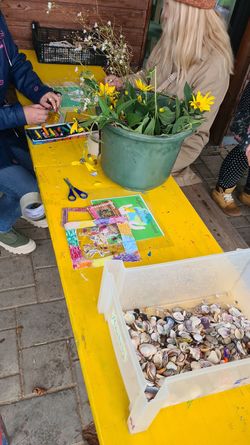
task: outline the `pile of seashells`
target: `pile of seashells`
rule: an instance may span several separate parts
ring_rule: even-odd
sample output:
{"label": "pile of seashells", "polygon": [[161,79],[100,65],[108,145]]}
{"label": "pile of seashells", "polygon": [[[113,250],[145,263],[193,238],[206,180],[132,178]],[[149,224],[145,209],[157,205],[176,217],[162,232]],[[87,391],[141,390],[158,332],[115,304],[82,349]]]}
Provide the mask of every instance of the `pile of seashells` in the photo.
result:
{"label": "pile of seashells", "polygon": [[148,400],[153,399],[166,378],[174,375],[215,365],[245,358],[250,355],[250,322],[236,306],[221,306],[217,304],[208,304],[204,302],[189,310],[178,307],[172,309],[154,308],[135,309],[124,313],[124,318],[142,370],[147,381],[146,395]]}

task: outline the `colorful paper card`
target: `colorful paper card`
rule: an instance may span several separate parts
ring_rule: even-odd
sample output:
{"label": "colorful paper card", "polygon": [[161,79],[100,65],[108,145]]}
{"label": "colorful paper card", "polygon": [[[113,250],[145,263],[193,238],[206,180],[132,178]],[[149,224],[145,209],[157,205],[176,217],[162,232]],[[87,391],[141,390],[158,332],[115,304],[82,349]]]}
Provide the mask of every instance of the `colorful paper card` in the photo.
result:
{"label": "colorful paper card", "polygon": [[163,232],[147,206],[141,195],[137,194],[137,195],[126,196],[122,197],[116,197],[98,200],[93,200],[92,203],[95,206],[104,202],[112,202],[115,208],[119,210],[120,214],[127,217],[129,221],[129,225],[131,229],[133,235],[136,241],[144,240],[159,237],[164,236]]}
{"label": "colorful paper card", "polygon": [[85,213],[87,211],[91,215],[97,216],[97,219],[80,221],[68,222],[68,216],[70,212],[79,212],[81,208],[63,209],[63,221],[72,262],[74,269],[79,269],[87,267],[99,267],[104,265],[104,261],[108,259],[118,259],[127,262],[139,261],[140,257],[136,243],[129,226],[128,220],[126,216],[121,216],[111,201],[99,205],[82,208],[81,211]]}

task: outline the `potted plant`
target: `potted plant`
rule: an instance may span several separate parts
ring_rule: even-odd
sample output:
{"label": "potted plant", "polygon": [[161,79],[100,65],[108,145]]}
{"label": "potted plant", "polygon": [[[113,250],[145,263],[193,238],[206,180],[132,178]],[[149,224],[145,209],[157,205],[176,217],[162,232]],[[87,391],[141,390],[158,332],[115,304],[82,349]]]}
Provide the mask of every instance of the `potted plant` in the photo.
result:
{"label": "potted plant", "polygon": [[[80,124],[91,128],[95,123],[101,131],[101,164],[105,174],[115,182],[126,188],[134,190],[148,190],[156,187],[163,183],[169,176],[177,157],[184,139],[192,133],[204,120],[204,112],[209,110],[215,99],[208,93],[204,96],[199,92],[195,96],[189,85],[185,84],[183,100],[158,93],[156,84],[152,85],[135,79],[135,86],[128,80],[123,91],[117,91],[115,87],[108,84],[98,83],[89,72],[83,72],[81,76],[81,86],[83,90],[83,110],[89,112],[88,118]],[[156,78],[155,71],[148,76]]]}

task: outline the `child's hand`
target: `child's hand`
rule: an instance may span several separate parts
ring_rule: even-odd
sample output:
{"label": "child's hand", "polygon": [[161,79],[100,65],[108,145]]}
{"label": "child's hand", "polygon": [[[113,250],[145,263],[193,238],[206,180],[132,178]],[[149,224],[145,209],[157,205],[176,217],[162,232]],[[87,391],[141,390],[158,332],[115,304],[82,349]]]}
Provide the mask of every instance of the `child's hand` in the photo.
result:
{"label": "child's hand", "polygon": [[110,85],[110,86],[114,86],[118,89],[121,89],[123,87],[123,83],[124,84],[122,79],[113,75],[109,75],[104,79],[104,83],[106,83]]}
{"label": "child's hand", "polygon": [[51,107],[56,113],[60,107],[61,103],[61,95],[53,92],[47,92],[40,100],[40,104],[45,108],[49,110],[51,110]]}
{"label": "child's hand", "polygon": [[41,105],[37,104],[32,104],[34,105],[24,106],[23,109],[27,124],[40,124],[44,123],[47,119],[48,115],[48,110],[46,109]]}
{"label": "child's hand", "polygon": [[246,149],[246,155],[248,160],[248,164],[250,167],[250,143]]}

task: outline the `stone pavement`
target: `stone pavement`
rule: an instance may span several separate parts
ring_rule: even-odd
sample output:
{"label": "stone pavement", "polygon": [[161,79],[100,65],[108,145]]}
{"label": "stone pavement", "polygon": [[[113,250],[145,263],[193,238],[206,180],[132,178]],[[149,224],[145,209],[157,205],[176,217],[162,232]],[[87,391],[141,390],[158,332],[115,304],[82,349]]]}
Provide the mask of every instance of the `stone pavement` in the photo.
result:
{"label": "stone pavement", "polygon": [[[16,226],[37,241],[37,250],[29,256],[14,256],[1,249],[0,262],[0,411],[11,439],[11,445],[85,445],[81,431],[92,421],[92,417],[77,355],[57,268],[48,230],[34,228],[24,221],[20,221]],[[45,393],[39,396],[39,392]]]}
{"label": "stone pavement", "polygon": [[[92,418],[71,329],[48,230],[36,229],[21,220],[16,227],[37,241],[37,250],[29,256],[21,257],[9,254],[0,249],[0,411],[12,440],[11,445],[82,445],[86,444],[82,438],[82,430],[92,422]],[[222,160],[228,152],[228,148],[207,147],[195,164],[195,171],[202,176],[208,188],[214,187]],[[250,246],[250,208],[242,207],[243,216],[229,219]],[[39,388],[43,394],[38,396]]]}

